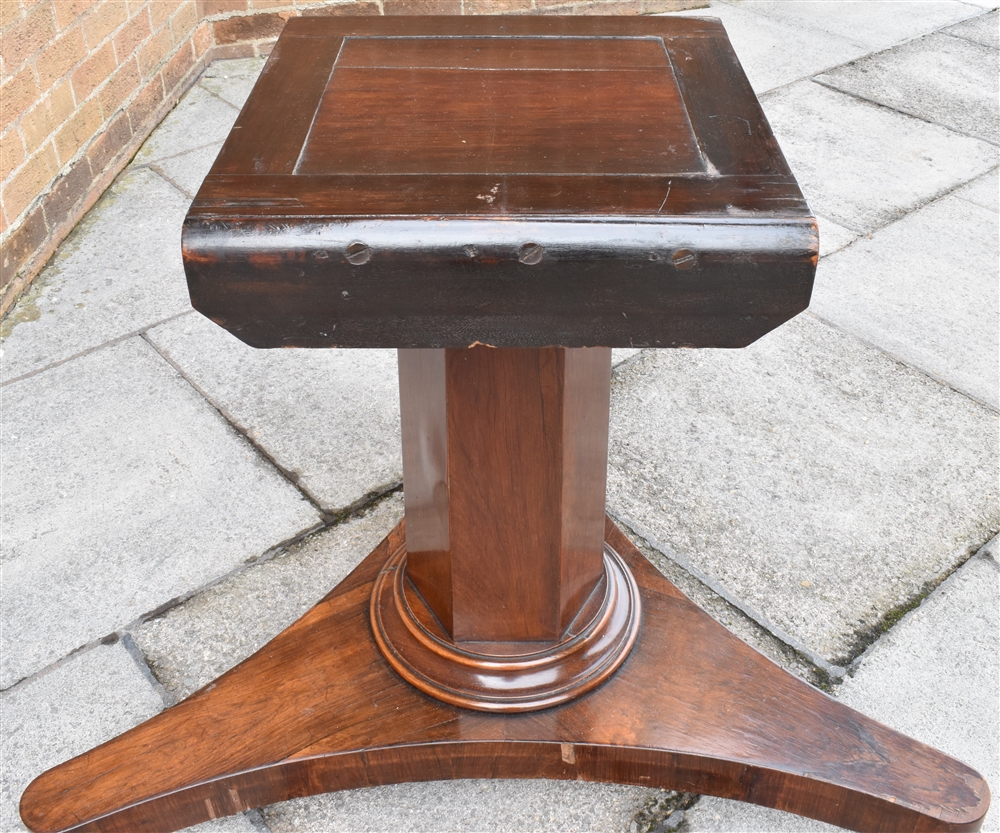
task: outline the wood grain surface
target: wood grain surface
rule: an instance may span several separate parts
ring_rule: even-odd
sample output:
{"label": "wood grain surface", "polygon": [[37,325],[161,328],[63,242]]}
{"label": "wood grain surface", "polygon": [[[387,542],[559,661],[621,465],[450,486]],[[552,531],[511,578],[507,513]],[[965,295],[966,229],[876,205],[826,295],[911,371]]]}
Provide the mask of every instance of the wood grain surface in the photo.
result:
{"label": "wood grain surface", "polygon": [[819,248],[816,226],[719,21],[674,18],[382,17],[290,20],[215,164],[190,209],[182,238],[193,306],[252,346],[446,348],[482,343],[502,347],[743,347],[807,307]]}
{"label": "wood grain surface", "polygon": [[989,804],[989,791],[983,779],[969,767],[861,715],[786,672],[729,633],[667,582],[608,520],[606,541],[628,564],[642,595],[643,625],[637,643],[619,672],[597,689],[566,705],[519,715],[494,715],[451,706],[424,695],[396,675],[382,658],[369,628],[367,611],[373,584],[389,557],[404,544],[402,524],[333,592],[263,649],[189,699],[115,739],[44,774],[30,785],[21,801],[22,819],[37,833],[67,830],[121,833],[168,831],[293,797],[362,786],[448,778],[533,777],[625,783],[711,794],[779,808],[856,830],[886,833],[978,830]]}

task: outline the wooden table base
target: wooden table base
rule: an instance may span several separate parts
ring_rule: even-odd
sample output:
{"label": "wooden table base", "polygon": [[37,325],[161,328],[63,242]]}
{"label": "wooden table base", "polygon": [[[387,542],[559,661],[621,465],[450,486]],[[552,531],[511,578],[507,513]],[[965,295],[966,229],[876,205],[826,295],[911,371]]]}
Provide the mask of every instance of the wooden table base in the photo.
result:
{"label": "wooden table base", "polygon": [[33,831],[168,831],[291,798],[349,788],[433,779],[538,777],[623,783],[703,793],[762,804],[862,831],[970,831],[979,829],[990,800],[985,781],[969,767],[857,713],[776,666],[716,623],[663,578],[609,520],[605,540],[632,571],[641,596],[642,624],[636,644],[618,672],[597,689],[561,706],[519,714],[493,714],[449,705],[419,691],[394,673],[378,649],[368,620],[373,587],[385,565],[404,548],[402,523],[333,592],[265,647],[192,697],[119,737],[38,777],[20,802],[22,818]]}

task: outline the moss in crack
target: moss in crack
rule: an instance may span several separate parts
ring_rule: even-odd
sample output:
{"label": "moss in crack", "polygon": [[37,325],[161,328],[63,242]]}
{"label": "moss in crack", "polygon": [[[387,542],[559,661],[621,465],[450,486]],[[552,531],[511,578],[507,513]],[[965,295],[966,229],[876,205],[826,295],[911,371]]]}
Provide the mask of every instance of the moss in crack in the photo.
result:
{"label": "moss in crack", "polygon": [[947,576],[938,581],[926,583],[916,595],[886,612],[876,623],[855,633],[853,640],[846,655],[842,658],[836,660],[836,664],[846,667],[855,662],[867,649],[899,623],[906,614],[920,606],[929,595]]}
{"label": "moss in crack", "polygon": [[652,795],[634,816],[629,828],[629,833],[668,833],[668,831],[681,831],[685,812],[696,804],[700,796],[688,793],[666,790],[660,790]]}

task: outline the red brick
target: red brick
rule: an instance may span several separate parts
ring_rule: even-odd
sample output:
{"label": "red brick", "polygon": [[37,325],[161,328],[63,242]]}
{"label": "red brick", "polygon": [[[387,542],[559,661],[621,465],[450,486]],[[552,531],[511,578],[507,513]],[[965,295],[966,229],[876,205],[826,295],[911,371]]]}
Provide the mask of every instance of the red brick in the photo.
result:
{"label": "red brick", "polygon": [[121,111],[96,138],[88,149],[87,157],[95,179],[101,175],[128,144],[132,137],[132,133],[127,114]]}
{"label": "red brick", "polygon": [[88,98],[90,94],[108,79],[114,73],[116,66],[114,51],[111,43],[107,42],[97,51],[91,54],[74,72],[72,78],[72,89],[77,102],[81,102]]}
{"label": "red brick", "polygon": [[4,103],[0,107],[0,130],[4,130],[24,114],[38,100],[39,92],[34,73],[30,67],[26,67],[14,77],[6,81],[0,88],[0,99]]}
{"label": "red brick", "polygon": [[69,83],[65,82],[52,91],[30,111],[21,120],[21,132],[26,144],[27,153],[30,154],[43,145],[50,136],[73,114],[75,107]]}
{"label": "red brick", "polygon": [[244,11],[248,9],[248,5],[247,0],[200,0],[201,17],[203,17],[235,11]]}
{"label": "red brick", "polygon": [[279,35],[284,26],[285,20],[281,15],[272,13],[260,13],[262,14],[233,17],[213,23],[216,43],[225,44],[274,38]]}
{"label": "red brick", "polygon": [[149,77],[162,61],[173,50],[173,42],[169,28],[165,27],[155,34],[139,49],[137,57],[140,71],[143,77]]}
{"label": "red brick", "polygon": [[37,52],[54,38],[56,31],[51,4],[47,2],[36,7],[32,12],[3,32],[3,36],[0,40],[0,48],[6,73],[11,75],[17,72],[25,60]]}
{"label": "red brick", "polygon": [[237,58],[256,57],[256,52],[253,44],[245,43],[239,43],[237,44],[225,44],[216,47],[213,52],[213,60],[220,60]]}
{"label": "red brick", "polygon": [[114,46],[117,59],[120,64],[136,53],[138,47],[150,37],[152,32],[149,19],[148,7],[143,5],[137,13],[130,18],[127,22],[114,36]]}
{"label": "red brick", "polygon": [[58,172],[58,166],[53,145],[48,143],[24,164],[11,178],[2,191],[2,200],[8,221],[12,223],[32,202],[40,194],[45,191]]}
{"label": "red brick", "polygon": [[133,102],[128,105],[126,109],[133,134],[144,135],[143,128],[146,122],[164,99],[164,93],[161,79],[158,75],[149,81]]}
{"label": "red brick", "polygon": [[17,131],[12,129],[0,135],[0,182],[4,181],[23,161],[25,157],[25,151],[23,142]]}
{"label": "red brick", "polygon": [[43,199],[42,203],[48,227],[54,230],[73,218],[75,208],[87,194],[93,182],[92,172],[87,157],[81,157],[66,174],[57,178],[50,192]]}
{"label": "red brick", "polygon": [[300,11],[302,16],[378,15],[381,13],[377,3],[373,2],[364,1],[353,3],[341,3],[316,7],[304,8]]}
{"label": "red brick", "polygon": [[196,57],[200,59],[207,51],[213,47],[214,43],[210,24],[206,22],[202,22],[197,28],[192,36],[192,41],[195,51]]}
{"label": "red brick", "polygon": [[83,26],[86,43],[90,49],[94,49],[127,20],[128,14],[126,3],[122,0],[105,0],[100,5],[90,11],[83,20]]}
{"label": "red brick", "polygon": [[81,28],[75,27],[60,36],[42,51],[36,61],[36,69],[40,90],[45,91],[53,86],[68,73],[70,69],[87,56],[87,50]]}
{"label": "red brick", "polygon": [[[252,10],[273,9],[277,8],[291,10],[294,6],[293,0],[250,0]],[[325,3],[329,0],[306,0],[306,2],[321,2]],[[346,5],[353,6],[352,0],[347,0]],[[303,10],[301,14],[307,14],[307,10]]]}
{"label": "red brick", "polygon": [[180,6],[170,20],[170,28],[172,35],[174,45],[181,43],[199,23],[199,19],[194,1],[193,0],[189,0]]}
{"label": "red brick", "polygon": [[0,30],[5,29],[20,20],[24,15],[23,11],[19,3],[13,2],[0,2]]}
{"label": "red brick", "polygon": [[184,79],[188,72],[194,65],[195,60],[192,45],[188,42],[181,46],[164,67],[161,73],[163,81],[163,87],[167,95],[171,94]]}
{"label": "red brick", "polygon": [[641,0],[596,0],[598,2],[582,3],[573,10],[573,14],[584,15],[635,15],[641,12]]}
{"label": "red brick", "polygon": [[530,10],[533,6],[531,0],[465,0],[464,14],[496,14],[514,11],[521,11]]}
{"label": "red brick", "polygon": [[184,0],[150,0],[149,4],[150,20],[152,28],[154,32],[166,23]]}
{"label": "red brick", "polygon": [[24,221],[9,237],[0,251],[0,287],[6,286],[26,263],[44,246],[48,233],[43,212],[41,206],[27,215]]}
{"label": "red brick", "polygon": [[462,13],[461,0],[384,0],[383,6],[385,15],[419,15],[423,14],[450,15],[458,15]]}
{"label": "red brick", "polygon": [[642,14],[649,14],[692,9],[709,8],[709,0],[642,0]]}
{"label": "red brick", "polygon": [[88,101],[81,106],[66,123],[59,128],[55,136],[56,149],[61,165],[65,165],[97,132],[103,121],[100,104],[96,98]]}
{"label": "red brick", "polygon": [[99,94],[103,112],[106,117],[113,113],[139,88],[142,78],[138,69],[137,61],[133,58],[117,69],[105,86],[100,89]]}
{"label": "red brick", "polygon": [[96,4],[96,0],[54,0],[53,4],[57,26],[60,30],[64,30],[79,18],[85,14],[90,8]]}

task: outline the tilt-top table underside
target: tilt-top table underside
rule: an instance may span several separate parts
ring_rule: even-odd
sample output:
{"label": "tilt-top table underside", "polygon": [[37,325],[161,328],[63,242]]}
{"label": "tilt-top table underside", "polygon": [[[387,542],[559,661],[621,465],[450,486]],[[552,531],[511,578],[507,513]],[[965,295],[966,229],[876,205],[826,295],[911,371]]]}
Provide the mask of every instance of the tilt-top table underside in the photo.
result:
{"label": "tilt-top table underside", "polygon": [[297,796],[361,786],[443,778],[548,777],[658,786],[751,801],[868,832],[978,830],[990,802],[985,782],[967,766],[856,713],[772,664],[697,608],[657,572],[604,514],[612,347],[744,347],[807,308],[818,256],[816,225],[718,21],[662,18],[399,18],[301,18],[290,21],[184,222],[184,258],[193,306],[252,347],[384,347],[398,348],[406,518],[343,583],[260,651],[187,700],[117,738],[38,777],[22,797],[22,818],[34,831],[166,831]]}

